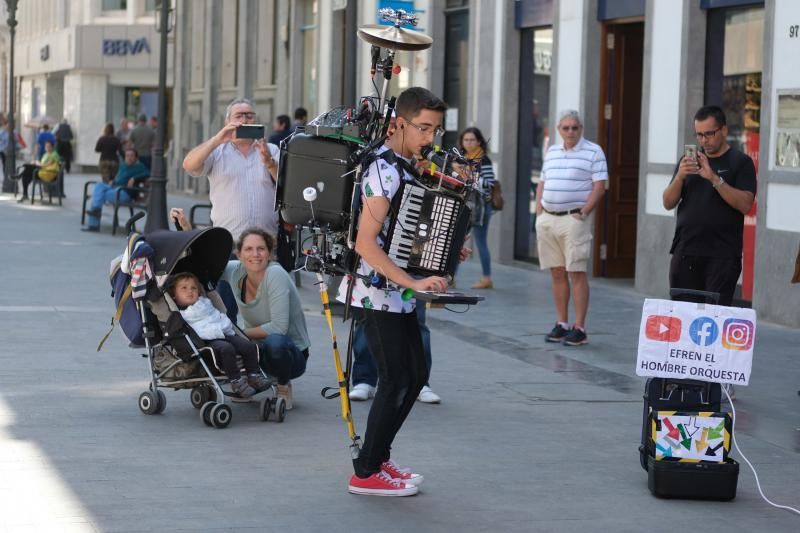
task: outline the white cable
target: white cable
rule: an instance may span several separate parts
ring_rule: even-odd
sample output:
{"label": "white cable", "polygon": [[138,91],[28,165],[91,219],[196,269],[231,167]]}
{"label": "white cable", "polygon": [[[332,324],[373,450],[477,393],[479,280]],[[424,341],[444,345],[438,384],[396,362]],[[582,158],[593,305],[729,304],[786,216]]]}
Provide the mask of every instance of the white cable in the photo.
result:
{"label": "white cable", "polygon": [[794,513],[800,515],[800,510],[793,507],[777,504],[768,499],[762,490],[757,472],[754,467],[738,446],[735,437],[735,423],[736,419],[735,408],[732,400],[725,385],[723,385],[722,389],[728,400],[731,410],[732,417],[731,436],[735,449],[750,468],[754,475],[759,493],[763,500],[773,507],[786,510]]}

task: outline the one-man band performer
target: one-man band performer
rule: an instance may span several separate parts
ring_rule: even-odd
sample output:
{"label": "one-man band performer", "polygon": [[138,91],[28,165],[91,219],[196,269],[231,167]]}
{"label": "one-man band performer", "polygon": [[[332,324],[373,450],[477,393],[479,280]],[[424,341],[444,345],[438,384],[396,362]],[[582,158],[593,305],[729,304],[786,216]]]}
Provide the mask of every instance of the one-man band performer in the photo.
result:
{"label": "one-man band performer", "polygon": [[[364,172],[362,184],[362,206],[356,241],[356,251],[361,257],[351,296],[354,319],[363,325],[368,345],[378,367],[379,379],[377,391],[369,413],[363,446],[354,464],[356,470],[349,483],[349,492],[357,494],[392,496],[409,496],[417,493],[423,477],[399,466],[390,457],[391,445],[427,379],[427,371],[422,342],[413,299],[403,300],[402,289],[446,291],[449,281],[437,276],[415,279],[395,264],[384,251],[382,238],[388,231],[392,198],[400,188],[401,180],[412,180],[414,175],[415,156],[419,157],[422,148],[431,144],[436,134],[440,132],[446,104],[427,89],[414,87],[401,92],[396,103],[397,129],[390,139],[373,154],[374,159]],[[348,284],[342,283],[337,300],[345,302]],[[377,275],[389,281],[376,286],[367,281]]]}

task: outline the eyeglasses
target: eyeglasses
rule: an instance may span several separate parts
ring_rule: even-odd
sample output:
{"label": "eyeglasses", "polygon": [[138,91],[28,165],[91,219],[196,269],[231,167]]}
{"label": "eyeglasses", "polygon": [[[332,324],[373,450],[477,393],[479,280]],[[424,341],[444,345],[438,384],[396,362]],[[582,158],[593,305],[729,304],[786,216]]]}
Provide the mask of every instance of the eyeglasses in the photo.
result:
{"label": "eyeglasses", "polygon": [[722,128],[718,128],[716,129],[711,131],[703,132],[696,132],[696,137],[699,139],[705,138],[706,139],[710,139],[714,137],[721,129]]}
{"label": "eyeglasses", "polygon": [[574,125],[572,126],[563,126],[559,128],[563,131],[578,131],[581,127],[582,126]]}
{"label": "eyeglasses", "polygon": [[232,118],[237,119],[251,119],[255,118],[256,114],[255,112],[242,112],[232,115]]}
{"label": "eyeglasses", "polygon": [[417,125],[407,118],[403,117],[409,124],[417,129],[421,133],[426,135],[432,132],[434,136],[443,136],[447,131],[440,126],[436,127],[426,125],[422,126]]}

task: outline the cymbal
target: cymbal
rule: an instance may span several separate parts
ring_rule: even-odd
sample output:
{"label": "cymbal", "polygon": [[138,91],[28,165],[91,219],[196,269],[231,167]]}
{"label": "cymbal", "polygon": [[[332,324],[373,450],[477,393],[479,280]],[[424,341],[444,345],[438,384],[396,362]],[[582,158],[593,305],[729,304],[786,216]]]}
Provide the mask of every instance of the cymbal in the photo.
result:
{"label": "cymbal", "polygon": [[433,41],[429,36],[417,31],[405,29],[401,27],[371,24],[363,26],[358,29],[358,36],[364,41],[370,44],[389,49],[405,51],[417,51],[426,49],[431,46]]}

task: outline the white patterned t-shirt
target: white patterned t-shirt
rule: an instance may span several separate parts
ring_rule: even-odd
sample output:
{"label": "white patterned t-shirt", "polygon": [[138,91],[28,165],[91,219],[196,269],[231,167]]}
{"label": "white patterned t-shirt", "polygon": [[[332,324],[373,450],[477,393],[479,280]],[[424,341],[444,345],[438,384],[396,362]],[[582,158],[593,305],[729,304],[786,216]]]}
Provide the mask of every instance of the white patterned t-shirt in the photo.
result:
{"label": "white patterned t-shirt", "polygon": [[[355,307],[398,313],[411,313],[415,308],[415,298],[403,302],[401,292],[395,286],[378,288],[369,285],[368,279],[372,278],[377,273],[362,257],[359,262],[351,296],[350,304]],[[414,178],[404,170],[402,179],[395,165],[388,162],[384,158],[379,158],[370,164],[362,177],[362,216],[369,216],[364,199],[376,196],[385,196],[390,203],[400,187],[401,179],[410,181]],[[337,301],[345,303],[348,283],[344,282],[340,285],[337,297]],[[388,233],[389,223],[389,215],[383,222],[382,234]],[[390,149],[384,145],[375,152],[378,156]],[[377,238],[378,245],[383,247],[384,242],[380,235]],[[402,158],[399,154],[395,153],[395,157]]]}

